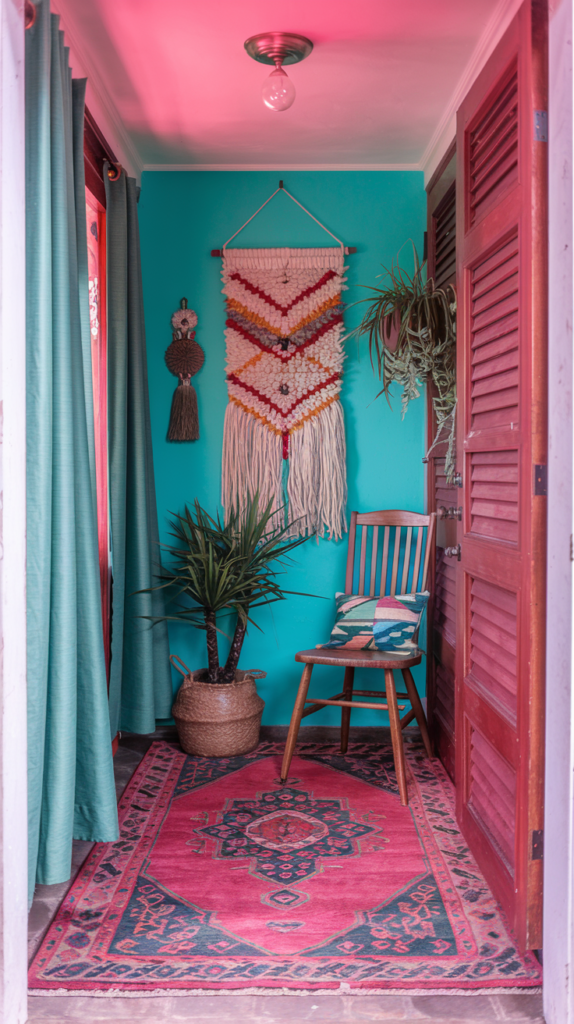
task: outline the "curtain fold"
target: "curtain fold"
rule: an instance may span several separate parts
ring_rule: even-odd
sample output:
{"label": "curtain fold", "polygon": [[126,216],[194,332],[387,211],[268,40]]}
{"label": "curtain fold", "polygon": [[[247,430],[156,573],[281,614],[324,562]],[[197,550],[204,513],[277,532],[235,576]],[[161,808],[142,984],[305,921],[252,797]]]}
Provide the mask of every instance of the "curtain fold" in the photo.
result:
{"label": "curtain fold", "polygon": [[83,149],[84,81],[73,81],[58,17],[51,15],[48,0],[39,0],[35,25],[26,32],[26,56],[27,460],[28,728],[29,772],[29,863],[30,899],[36,881],[47,884],[65,881],[70,876],[72,838],[112,842],[118,837],[117,811],[110,740],[99,579],[86,237]]}
{"label": "curtain fold", "polygon": [[160,557],[149,404],[136,182],[122,171],[118,181],[110,181],[105,172],[107,239],[108,300],[108,381],[109,477],[112,548],[112,633],[109,704],[112,737],[118,729],[141,733],[153,732],[157,718],[167,718],[171,715],[172,691],[167,626],[165,622],[151,623],[145,616],[155,617],[164,613],[163,592],[138,593],[155,584]]}

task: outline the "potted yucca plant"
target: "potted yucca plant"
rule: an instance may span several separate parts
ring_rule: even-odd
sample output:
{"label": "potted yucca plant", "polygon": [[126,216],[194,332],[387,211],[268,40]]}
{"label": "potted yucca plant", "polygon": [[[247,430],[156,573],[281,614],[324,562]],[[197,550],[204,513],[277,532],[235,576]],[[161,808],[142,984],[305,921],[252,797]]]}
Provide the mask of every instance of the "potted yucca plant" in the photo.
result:
{"label": "potted yucca plant", "polygon": [[[196,501],[181,514],[172,514],[171,535],[176,541],[163,547],[171,562],[159,573],[160,587],[166,588],[174,612],[161,618],[187,623],[206,632],[207,667],[191,672],[177,656],[171,656],[172,663],[185,678],[172,709],[182,747],[188,753],[209,756],[232,756],[252,750],[257,746],[264,703],[257,693],[255,679],[265,677],[263,672],[238,670],[238,664],[248,624],[256,625],[251,617],[252,609],[278,601],[295,592],[283,590],[277,580],[288,553],[309,538],[286,539],[291,524],[275,525],[281,518],[272,501],[261,510],[259,498],[256,494],[240,511],[231,511],[226,520],[209,515]],[[223,632],[217,620],[226,615],[235,615],[235,625],[227,658],[222,662],[219,655],[219,635]]]}

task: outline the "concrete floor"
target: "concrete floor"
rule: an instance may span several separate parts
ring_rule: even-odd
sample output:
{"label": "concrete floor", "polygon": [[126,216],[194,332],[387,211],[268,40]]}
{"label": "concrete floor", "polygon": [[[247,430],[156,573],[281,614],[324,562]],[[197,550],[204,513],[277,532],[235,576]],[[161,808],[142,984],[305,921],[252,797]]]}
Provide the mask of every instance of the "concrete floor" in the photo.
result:
{"label": "concrete floor", "polygon": [[[484,1024],[488,1022],[512,1022],[516,1024],[544,1024],[541,994],[504,993],[499,995],[378,995],[253,995],[138,997],[30,996],[28,1021],[79,1022],[86,1024],[114,1020],[121,1024],[160,1024],[168,1021],[198,1024],[280,1024],[309,1021],[319,1024],[336,1021],[346,1024],[363,1024],[370,1021],[383,1021],[389,1024],[427,1021],[436,1024]],[[29,956],[33,956],[92,844],[75,840],[73,847],[71,881],[58,885],[37,887],[29,919]],[[114,761],[117,792],[120,796],[153,739],[176,741],[174,729],[160,729],[152,736],[123,735]],[[305,740],[325,742],[336,738],[339,730],[308,726],[305,730]],[[354,738],[363,741],[380,740],[383,729],[353,729]],[[262,729],[262,738],[273,740],[284,738],[286,730],[279,728]]]}

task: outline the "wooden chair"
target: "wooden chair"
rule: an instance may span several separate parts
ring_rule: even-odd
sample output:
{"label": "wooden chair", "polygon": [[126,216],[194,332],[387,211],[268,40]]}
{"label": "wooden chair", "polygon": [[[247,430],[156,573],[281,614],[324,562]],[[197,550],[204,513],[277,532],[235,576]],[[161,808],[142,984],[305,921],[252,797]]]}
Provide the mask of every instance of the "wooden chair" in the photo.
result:
{"label": "wooden chair", "polygon": [[[388,710],[394,758],[401,804],[409,804],[402,735],[402,729],[416,718],[427,754],[431,758],[432,752],[424,711],[410,669],[421,662],[422,652],[417,650],[408,655],[371,650],[317,649],[297,652],[295,660],[305,664],[292,715],[281,771],[281,782],[286,781],[297,740],[301,720],[327,706],[341,706],[341,753],[347,752],[351,711],[353,707]],[[425,591],[434,536],[436,514],[424,515],[405,511],[391,510],[366,513],[352,512],[349,536],[345,589],[346,594],[383,596]],[[314,664],[345,667],[343,691],[328,699],[311,698],[307,696]],[[356,668],[370,668],[385,671],[385,690],[354,690],[354,673]],[[397,693],[393,673],[395,669],[402,671],[406,692]],[[409,702],[412,708],[401,720],[400,713],[407,705],[401,701]],[[360,555],[356,558],[360,526]],[[378,540],[381,527],[383,532],[381,547]]]}

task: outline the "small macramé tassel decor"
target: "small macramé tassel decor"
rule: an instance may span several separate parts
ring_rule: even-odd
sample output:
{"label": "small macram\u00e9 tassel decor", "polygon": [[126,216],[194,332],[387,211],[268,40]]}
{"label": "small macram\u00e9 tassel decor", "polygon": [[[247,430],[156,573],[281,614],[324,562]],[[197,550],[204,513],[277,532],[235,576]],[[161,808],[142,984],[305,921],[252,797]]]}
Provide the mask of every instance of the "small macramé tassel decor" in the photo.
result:
{"label": "small macram\u00e9 tassel decor", "polygon": [[168,435],[168,441],[187,441],[199,439],[199,428],[197,394],[189,378],[183,378],[173,394]]}
{"label": "small macram\u00e9 tassel decor", "polygon": [[191,441],[199,439],[199,425],[197,395],[190,378],[195,375],[202,366],[205,358],[203,350],[195,340],[195,333],[193,329],[197,324],[197,316],[193,310],[188,309],[187,299],[182,298],[179,309],[174,312],[171,321],[174,330],[172,343],[166,351],[165,360],[169,370],[179,378],[179,384],[173,396],[167,440],[174,441]]}
{"label": "small macram\u00e9 tassel decor", "polygon": [[222,502],[226,511],[243,506],[247,495],[258,492],[261,506],[274,499],[278,525],[284,525],[285,507],[290,521],[296,520],[290,533],[340,539],[347,528],[345,511],[347,498],[345,430],[340,395],[344,355],[342,343],[343,321],[344,256],[342,247],[314,249],[224,249],[222,273],[227,310],[226,330],[228,403],[225,420],[222,468]]}

